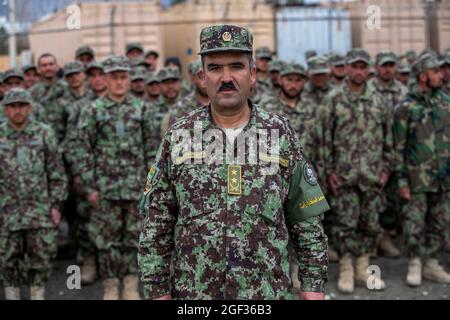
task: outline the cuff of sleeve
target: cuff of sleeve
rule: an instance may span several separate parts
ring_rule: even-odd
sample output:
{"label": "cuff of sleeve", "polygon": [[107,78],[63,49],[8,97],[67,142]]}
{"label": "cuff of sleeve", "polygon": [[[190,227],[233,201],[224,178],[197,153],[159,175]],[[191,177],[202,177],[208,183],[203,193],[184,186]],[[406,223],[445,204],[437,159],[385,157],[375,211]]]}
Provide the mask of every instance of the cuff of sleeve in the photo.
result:
{"label": "cuff of sleeve", "polygon": [[399,178],[397,184],[398,182],[398,187],[400,188],[407,187],[409,186],[408,181],[406,178]]}
{"label": "cuff of sleeve", "polygon": [[301,284],[300,288],[302,292],[324,292],[325,280],[320,278],[321,279],[311,278],[300,278]]}
{"label": "cuff of sleeve", "polygon": [[153,284],[155,283],[144,283],[143,286],[144,295],[146,299],[151,300],[165,296],[171,294],[170,286],[169,283]]}

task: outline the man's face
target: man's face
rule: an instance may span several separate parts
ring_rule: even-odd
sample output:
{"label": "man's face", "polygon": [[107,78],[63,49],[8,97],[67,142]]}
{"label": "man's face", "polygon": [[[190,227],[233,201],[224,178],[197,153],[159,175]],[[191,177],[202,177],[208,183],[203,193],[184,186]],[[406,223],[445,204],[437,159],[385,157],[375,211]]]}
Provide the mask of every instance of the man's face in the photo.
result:
{"label": "man's face", "polygon": [[1,82],[0,85],[0,97],[3,98],[6,91],[6,90],[5,86],[3,82]]}
{"label": "man's face", "polygon": [[58,71],[58,66],[54,57],[48,56],[49,57],[44,57],[40,59],[38,66],[38,71],[41,76],[46,79],[53,79],[56,75]]}
{"label": "man's face", "polygon": [[28,103],[19,102],[10,104],[4,106],[4,110],[7,117],[11,123],[17,126],[21,126],[22,125],[27,121],[32,109],[30,104]]}
{"label": "man's face", "polygon": [[124,71],[116,71],[114,72],[108,73],[106,77],[107,86],[109,94],[116,97],[121,97],[125,96],[128,92],[130,88],[130,77],[128,72]]}
{"label": "man's face", "polygon": [[392,80],[394,78],[396,70],[396,64],[392,62],[387,62],[380,66],[381,65],[377,65],[376,68],[378,76],[380,79],[387,82]]}
{"label": "man's face", "polygon": [[21,88],[25,89],[25,85],[24,80],[18,77],[10,77],[5,80],[4,81],[5,92],[6,92],[14,88]]}
{"label": "man's face", "polygon": [[289,74],[280,77],[280,85],[282,93],[287,97],[287,98],[292,99],[298,98],[302,91],[305,83],[306,82],[306,78],[298,74]]}
{"label": "man's face", "polygon": [[314,87],[319,88],[323,88],[328,84],[329,78],[329,74],[325,73],[322,73],[318,74],[313,74],[309,76],[309,80],[310,80]]}
{"label": "man's face", "polygon": [[402,83],[405,84],[407,84],[409,80],[410,74],[411,73],[401,73],[397,72],[396,75],[396,79]]}
{"label": "man's face", "polygon": [[154,72],[156,70],[157,64],[157,57],[153,54],[149,54],[145,59],[149,65],[148,68],[148,69],[150,72]]}
{"label": "man's face", "polygon": [[177,98],[179,93],[181,89],[181,81],[178,79],[167,79],[169,80],[165,80],[160,83],[160,91],[164,98],[168,99],[169,100],[173,100]]}
{"label": "man's face", "polygon": [[193,82],[195,86],[196,90],[201,96],[206,97],[207,97],[207,94],[205,85],[203,79],[204,78],[202,72],[203,74],[203,71],[199,71],[197,74],[193,75]]}
{"label": "man's face", "polygon": [[67,82],[70,89],[76,90],[82,87],[84,84],[86,77],[84,72],[78,72],[76,73],[72,73],[66,76],[66,82]]}
{"label": "man's face", "polygon": [[105,91],[107,87],[106,80],[106,75],[102,70],[98,69],[91,69],[89,73],[89,84],[93,91],[96,92],[101,92]]}
{"label": "man's face", "polygon": [[148,95],[153,97],[158,96],[159,96],[160,92],[160,86],[158,82],[153,82],[147,85],[147,91]]}
{"label": "man's face", "polygon": [[369,69],[368,64],[365,63],[365,62],[359,61],[348,65],[348,78],[353,84],[358,85],[362,85],[367,81],[369,74]]}
{"label": "man's face", "polygon": [[140,50],[136,48],[129,50],[128,53],[125,55],[131,60],[133,60],[138,58],[142,56],[143,56],[143,52]]}
{"label": "man's face", "polygon": [[87,53],[80,55],[77,60],[81,62],[85,67],[91,62],[95,59],[89,54]]}
{"label": "man's face", "polygon": [[247,103],[251,88],[255,85],[256,79],[256,67],[249,68],[249,60],[246,54],[237,52],[220,52],[210,54],[204,56],[204,81],[207,94],[213,106],[218,108],[229,109],[238,108]]}
{"label": "man's face", "polygon": [[257,69],[257,70],[263,72],[268,72],[269,64],[271,60],[272,59],[266,58],[259,58],[255,61]]}
{"label": "man's face", "polygon": [[442,86],[443,82],[443,75],[439,68],[433,68],[421,73],[420,76],[420,80],[425,82],[428,88],[433,89],[438,89]]}
{"label": "man's face", "polygon": [[341,65],[339,65],[333,66],[331,67],[331,71],[334,77],[339,78],[337,79],[342,79],[346,77],[347,73],[347,68],[345,64]]}
{"label": "man's face", "polygon": [[443,81],[446,83],[448,83],[450,79],[450,64],[445,63],[441,68],[441,70],[443,77]]}
{"label": "man's face", "polygon": [[146,87],[145,80],[141,79],[136,80],[132,81],[131,82],[131,91],[132,91],[139,94],[144,94],[146,89]]}
{"label": "man's face", "polygon": [[36,69],[31,69],[24,73],[25,82],[25,86],[27,89],[32,87],[35,84],[40,81],[40,77]]}
{"label": "man's face", "polygon": [[280,72],[278,71],[271,71],[270,74],[271,81],[273,86],[275,87],[279,86],[279,78]]}

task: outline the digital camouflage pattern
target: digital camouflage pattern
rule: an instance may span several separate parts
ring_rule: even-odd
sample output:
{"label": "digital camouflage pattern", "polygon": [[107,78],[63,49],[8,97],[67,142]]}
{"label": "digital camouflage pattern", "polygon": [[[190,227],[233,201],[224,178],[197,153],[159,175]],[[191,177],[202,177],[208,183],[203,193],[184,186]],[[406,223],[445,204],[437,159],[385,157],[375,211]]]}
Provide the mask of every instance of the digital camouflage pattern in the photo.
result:
{"label": "digital camouflage pattern", "polygon": [[326,74],[330,73],[329,63],[328,62],[327,58],[326,58],[322,56],[317,56],[310,58],[308,61],[308,74],[312,75],[319,74]]}
{"label": "digital camouflage pattern", "polygon": [[396,64],[398,61],[397,57],[394,52],[388,51],[382,51],[376,55],[375,62],[377,65],[381,66],[387,63],[392,63]]}
{"label": "digital camouflage pattern", "polygon": [[260,47],[255,50],[255,58],[257,59],[261,59],[263,58],[268,59],[272,59],[273,53],[270,49],[271,48],[267,47],[263,46],[265,47]]}
{"label": "digital camouflage pattern", "polygon": [[120,71],[129,72],[131,69],[131,65],[130,61],[127,57],[123,56],[112,56],[104,60],[102,64],[104,72],[108,74],[113,72]]}
{"label": "digital camouflage pattern", "polygon": [[346,56],[346,62],[347,64],[351,64],[359,61],[364,62],[368,65],[371,65],[370,54],[369,56],[368,52],[363,49],[359,48],[354,48],[349,51]]}
{"label": "digital camouflage pattern", "polygon": [[132,81],[140,80],[144,80],[145,82],[147,75],[147,71],[145,67],[141,66],[135,66],[137,67],[133,67],[130,72],[131,80]]}
{"label": "digital camouflage pattern", "polygon": [[172,108],[170,110],[168,114],[169,118],[167,122],[167,126],[161,128],[161,131],[164,132],[173,124],[181,118],[185,116],[191,112],[199,108],[204,107],[196,98],[196,92],[192,92],[192,93],[182,99]]}
{"label": "digital camouflage pattern", "polygon": [[22,70],[18,68],[14,68],[12,69],[6,70],[3,75],[3,82],[6,82],[7,79],[15,77],[19,78],[22,80],[24,80],[24,74]]}
{"label": "digital camouflage pattern", "polygon": [[181,76],[180,71],[176,68],[165,67],[158,71],[158,82],[160,82],[173,79],[177,80],[181,80]]}
{"label": "digital camouflage pattern", "polygon": [[200,36],[200,54],[203,55],[214,52],[227,51],[238,51],[253,53],[253,35],[248,29],[231,25],[216,25],[214,26],[210,26],[202,29]]}
{"label": "digital camouflage pattern", "polygon": [[63,69],[64,71],[64,75],[66,76],[77,73],[84,72],[84,66],[81,62],[77,61],[73,61],[75,62],[70,62],[64,65]]}
{"label": "digital camouflage pattern", "polygon": [[322,104],[325,96],[330,93],[333,88],[329,81],[324,87],[320,87],[320,88],[313,85],[311,81],[307,81],[305,85],[301,95],[302,99],[314,101],[314,103],[318,105]]}
{"label": "digital camouflage pattern", "polygon": [[[211,163],[204,159],[201,152],[178,153],[173,160],[171,156],[175,143],[172,139],[177,129],[187,129],[191,138],[195,123],[201,123],[202,132],[217,128],[210,117],[210,107],[198,109],[176,123],[168,132],[163,141],[154,165],[150,168],[144,193],[141,203],[141,211],[145,217],[143,230],[140,237],[139,264],[146,298],[155,298],[170,294],[176,299],[293,299],[287,244],[291,240],[298,255],[299,275],[303,291],[322,291],[327,275],[327,239],[321,224],[321,214],[329,208],[312,171],[304,158],[294,131],[290,128],[285,119],[268,113],[253,104],[251,119],[243,129],[242,135],[252,129],[279,129],[279,155],[268,156],[256,164],[245,164],[235,167],[227,164]],[[275,175],[263,174],[272,161],[280,164]],[[250,146],[247,138],[244,143],[247,157]],[[195,159],[206,161],[200,164],[186,163]],[[203,141],[203,151],[212,142]],[[225,134],[220,131],[225,142]],[[240,189],[237,183],[241,179]]]}
{"label": "digital camouflage pattern", "polygon": [[93,57],[95,56],[94,50],[91,47],[87,46],[82,46],[77,49],[75,53],[75,58],[78,58],[84,54],[87,54]]}
{"label": "digital camouflage pattern", "polygon": [[6,93],[4,98],[2,102],[3,105],[7,105],[15,103],[23,103],[32,104],[32,100],[31,96],[28,91],[25,90],[20,88],[13,88]]}

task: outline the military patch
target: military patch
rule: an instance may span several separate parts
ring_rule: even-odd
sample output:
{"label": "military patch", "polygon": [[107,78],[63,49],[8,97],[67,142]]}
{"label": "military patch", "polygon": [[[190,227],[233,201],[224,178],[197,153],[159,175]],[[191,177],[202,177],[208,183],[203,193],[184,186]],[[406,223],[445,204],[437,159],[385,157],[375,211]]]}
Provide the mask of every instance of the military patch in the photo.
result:
{"label": "military patch", "polygon": [[241,195],[242,193],[242,169],[240,165],[229,165],[228,168],[228,194],[235,195]]}
{"label": "military patch", "polygon": [[301,209],[305,209],[312,206],[313,205],[321,201],[325,200],[325,196],[323,195],[316,197],[303,202],[299,204],[299,208]]}
{"label": "military patch", "polygon": [[304,167],[304,176],[306,181],[311,185],[313,185],[313,186],[317,184],[317,178],[310,164],[306,163]]}
{"label": "military patch", "polygon": [[282,166],[287,168],[288,166],[289,168],[289,160],[283,158],[278,155],[272,155],[266,154],[261,152],[260,154],[259,152],[259,157],[262,161],[279,163]]}
{"label": "military patch", "polygon": [[147,176],[147,180],[144,191],[144,195],[147,195],[152,189],[154,184],[153,181],[154,178],[156,173],[156,169],[155,169],[154,165],[151,165]]}
{"label": "military patch", "polygon": [[232,38],[231,34],[228,32],[224,32],[222,36],[222,38],[224,41],[229,42]]}

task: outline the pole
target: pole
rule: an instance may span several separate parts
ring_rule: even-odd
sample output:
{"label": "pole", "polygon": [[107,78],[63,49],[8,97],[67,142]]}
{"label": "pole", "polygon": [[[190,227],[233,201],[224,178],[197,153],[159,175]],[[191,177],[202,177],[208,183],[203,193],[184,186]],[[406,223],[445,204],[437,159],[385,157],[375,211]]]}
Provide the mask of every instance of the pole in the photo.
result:
{"label": "pole", "polygon": [[10,28],[9,37],[9,51],[10,67],[15,69],[16,65],[16,54],[17,56],[16,47],[16,40],[15,19],[16,14],[15,9],[15,0],[9,0],[9,24]]}

